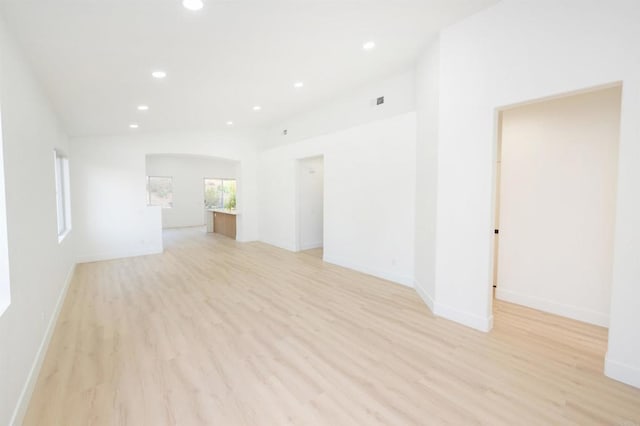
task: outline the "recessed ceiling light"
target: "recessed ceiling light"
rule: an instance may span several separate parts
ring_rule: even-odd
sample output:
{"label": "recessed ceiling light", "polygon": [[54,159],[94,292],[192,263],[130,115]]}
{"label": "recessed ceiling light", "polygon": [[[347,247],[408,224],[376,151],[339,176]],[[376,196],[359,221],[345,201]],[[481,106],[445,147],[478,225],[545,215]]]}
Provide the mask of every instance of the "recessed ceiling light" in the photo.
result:
{"label": "recessed ceiling light", "polygon": [[201,10],[204,6],[203,0],[182,0],[182,5],[187,9],[192,11],[196,11]]}
{"label": "recessed ceiling light", "polygon": [[253,107],[253,110],[256,111],[260,111],[262,109],[261,106],[257,105]]}
{"label": "recessed ceiling light", "polygon": [[140,111],[145,111],[149,110],[149,106],[147,105],[140,105],[136,108]]}
{"label": "recessed ceiling light", "polygon": [[296,88],[302,88],[304,85],[305,84],[301,81],[297,81],[299,82],[295,82],[293,86]]}
{"label": "recessed ceiling light", "polygon": [[128,126],[132,129],[136,129],[139,128],[139,124],[135,123],[133,123]]}
{"label": "recessed ceiling light", "polygon": [[232,126],[233,125],[233,121],[228,121],[225,123],[229,126]]}
{"label": "recessed ceiling light", "polygon": [[157,71],[153,71],[151,75],[155,78],[158,79],[162,79],[166,77],[167,75],[166,71],[158,70]]}
{"label": "recessed ceiling light", "polygon": [[362,46],[364,50],[371,50],[375,48],[376,46],[375,42],[373,41],[369,41],[365,43],[364,42],[363,46]]}

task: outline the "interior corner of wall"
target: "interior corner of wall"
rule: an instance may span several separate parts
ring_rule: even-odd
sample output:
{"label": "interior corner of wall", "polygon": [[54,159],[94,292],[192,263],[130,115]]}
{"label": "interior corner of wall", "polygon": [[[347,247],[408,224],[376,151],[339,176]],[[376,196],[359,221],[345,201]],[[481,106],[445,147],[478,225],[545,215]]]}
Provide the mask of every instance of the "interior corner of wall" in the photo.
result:
{"label": "interior corner of wall", "polygon": [[414,282],[414,287],[419,296],[420,296],[431,312],[434,313],[434,309],[435,305],[434,295],[430,295],[423,287],[417,279],[415,279]]}
{"label": "interior corner of wall", "polygon": [[434,315],[439,316],[477,330],[484,332],[489,332],[493,326],[493,316],[489,315],[485,317],[480,316],[470,312],[463,311],[453,307],[436,302],[434,308]]}
{"label": "interior corner of wall", "polygon": [[637,388],[640,388],[640,366],[634,366],[612,359],[607,351],[605,358],[605,367],[604,372],[606,376],[613,379]]}

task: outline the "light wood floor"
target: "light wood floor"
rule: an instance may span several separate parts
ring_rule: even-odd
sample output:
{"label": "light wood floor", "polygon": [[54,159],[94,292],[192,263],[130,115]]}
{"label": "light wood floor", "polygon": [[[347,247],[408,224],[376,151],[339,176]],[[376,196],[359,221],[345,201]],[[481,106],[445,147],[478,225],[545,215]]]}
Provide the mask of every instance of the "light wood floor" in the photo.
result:
{"label": "light wood floor", "polygon": [[79,265],[59,320],[25,420],[25,425],[329,425],[538,424],[621,425],[640,424],[640,391],[602,376],[607,330],[508,304],[497,302],[494,330],[486,335],[432,315],[413,290],[328,264],[312,256],[291,253],[258,243],[245,244],[192,229],[167,231],[165,254]]}
{"label": "light wood floor", "polygon": [[323,248],[321,247],[322,248],[318,248],[306,250],[301,252],[301,253],[316,257],[317,258],[322,259],[323,257]]}

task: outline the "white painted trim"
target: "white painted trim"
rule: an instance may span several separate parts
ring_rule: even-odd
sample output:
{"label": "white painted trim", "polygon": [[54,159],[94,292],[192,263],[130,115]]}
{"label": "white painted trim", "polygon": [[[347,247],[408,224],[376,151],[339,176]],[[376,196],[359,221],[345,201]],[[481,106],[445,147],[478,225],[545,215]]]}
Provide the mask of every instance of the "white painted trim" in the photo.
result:
{"label": "white painted trim", "polygon": [[21,425],[25,415],[34,389],[46,354],[60,313],[63,305],[71,282],[75,272],[76,264],[73,264],[68,273],[62,290],[57,301],[53,312],[35,358],[20,395],[9,425]]}
{"label": "white painted trim", "polygon": [[305,244],[301,244],[300,249],[300,251],[309,250],[323,247],[323,242],[321,241],[317,242],[309,243]]}
{"label": "white painted trim", "polygon": [[432,295],[428,294],[420,285],[417,279],[414,283],[414,287],[418,294],[422,299],[434,315],[444,318],[481,331],[486,332],[491,330],[493,326],[493,315],[485,318],[456,309],[449,306],[437,303]]}
{"label": "white painted trim", "polygon": [[336,258],[325,253],[323,259],[326,262],[347,268],[390,281],[412,288],[414,288],[413,277],[401,275],[388,271],[359,264],[343,259]]}
{"label": "white painted trim", "polygon": [[0,318],[8,308],[10,305],[10,301],[8,300],[0,300]]}
{"label": "white painted trim", "polygon": [[61,244],[66,237],[71,233],[71,228],[69,227],[64,230],[62,234],[58,235],[58,243]]}
{"label": "white painted trim", "polygon": [[444,318],[484,332],[489,332],[493,326],[493,316],[483,317],[467,312],[461,311],[455,308],[435,302],[433,313],[437,316],[440,316]]}
{"label": "white painted trim", "polygon": [[236,241],[240,243],[258,242],[260,241],[256,239],[249,239],[239,238],[237,234],[236,239]]}
{"label": "white painted trim", "polygon": [[432,313],[434,312],[434,304],[435,306],[434,298],[430,295],[422,288],[417,280],[415,280],[414,283],[414,287],[419,296],[420,296]]}
{"label": "white painted trim", "polygon": [[605,375],[613,379],[635,387],[640,389],[640,367],[633,366],[617,361],[610,359],[608,353],[605,357]]}
{"label": "white painted trim", "polygon": [[271,241],[263,239],[260,239],[259,242],[283,249],[293,252],[298,252],[297,248],[294,243],[290,242],[278,241]]}
{"label": "white painted trim", "polygon": [[112,260],[116,259],[150,255],[159,254],[163,252],[163,247],[159,246],[151,249],[128,252],[120,252],[106,253],[87,255],[82,255],[77,257],[77,263],[85,263],[108,260]]}
{"label": "white painted trim", "polygon": [[503,289],[502,290],[499,285],[496,289],[496,298],[502,300],[540,310],[546,312],[574,319],[580,321],[605,327],[609,327],[609,316],[603,313],[594,311],[571,305],[564,304],[534,296],[527,295]]}

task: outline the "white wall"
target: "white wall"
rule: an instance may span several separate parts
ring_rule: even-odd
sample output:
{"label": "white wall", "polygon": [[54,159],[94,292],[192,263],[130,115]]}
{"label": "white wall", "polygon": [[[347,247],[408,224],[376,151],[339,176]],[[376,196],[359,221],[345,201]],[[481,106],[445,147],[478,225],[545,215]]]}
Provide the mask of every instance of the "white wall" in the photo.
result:
{"label": "white wall", "polygon": [[40,365],[74,266],[73,247],[75,236],[75,229],[62,242],[58,244],[53,149],[59,149],[69,154],[70,163],[75,162],[75,158],[68,150],[67,139],[28,67],[0,19],[0,106],[2,113],[2,132],[10,276],[11,304],[0,317],[0,424],[20,423],[38,374]]}
{"label": "white wall", "polygon": [[500,240],[497,297],[502,299],[599,325],[608,326],[613,257],[613,243],[620,116],[620,87],[521,106],[504,111],[502,119],[502,173],[500,189]]}
{"label": "white wall", "polygon": [[[6,184],[5,180],[3,147],[4,145],[2,137],[2,111],[0,110],[0,318],[8,307],[11,299],[8,245],[7,220],[6,213],[7,211],[5,189]],[[2,107],[0,98],[0,108]]]}
{"label": "white wall", "polygon": [[205,225],[204,192],[204,178],[222,178],[237,179],[240,166],[240,162],[209,157],[186,155],[147,155],[146,160],[146,172],[148,176],[172,176],[173,192],[173,208],[162,209],[162,228],[168,228],[183,227]]}
{"label": "white wall", "polygon": [[637,43],[640,38],[640,3],[633,0],[603,1],[595,0],[554,0],[526,1],[506,0],[445,30],[440,35],[440,76],[436,250],[436,295],[439,314],[479,329],[488,330],[491,326],[491,282],[494,175],[496,136],[496,108],[623,80],[619,169],[610,329],[606,373],[611,376],[640,387],[640,311],[636,308],[640,295],[640,264],[637,255],[640,251],[640,194],[636,187],[640,179],[640,81],[640,60]]}
{"label": "white wall", "polygon": [[436,218],[437,170],[437,154],[439,103],[439,40],[435,40],[428,46],[416,65],[417,140],[416,151],[416,207],[415,230],[415,288],[432,311],[434,310],[435,290],[435,240]]}
{"label": "white wall", "polygon": [[[385,79],[347,92],[342,96],[310,111],[303,112],[287,119],[268,129],[261,147],[268,148],[288,144],[318,136],[333,133],[359,125],[392,117],[407,112],[415,111],[415,73],[413,68],[403,72],[392,75]],[[376,99],[384,95],[385,101],[383,105],[376,105]],[[287,135],[282,134],[286,128]]]}
{"label": "white wall", "polygon": [[298,203],[298,208],[297,212],[299,237],[298,238],[298,249],[301,250],[323,247],[323,226],[324,220],[323,216],[324,204],[324,161],[323,157],[313,157],[299,160],[297,173],[298,185],[297,197]]}
{"label": "white wall", "polygon": [[295,201],[296,160],[324,154],[324,257],[327,261],[407,285],[413,286],[414,258],[415,171],[416,113],[405,113],[395,117],[369,123],[338,132],[267,150],[260,154],[260,239],[267,243],[292,250],[296,250]]}
{"label": "white wall", "polygon": [[146,207],[146,155],[151,154],[185,154],[210,156],[240,162],[238,181],[237,205],[240,213],[238,219],[238,241],[248,241],[257,239],[256,182],[256,154],[254,136],[238,131],[218,134],[134,135],[127,137],[104,137],[71,139],[75,161],[72,167],[72,191],[75,195],[73,203],[78,243],[78,257],[80,261],[88,261],[155,253],[162,251],[161,218],[160,207]]}

